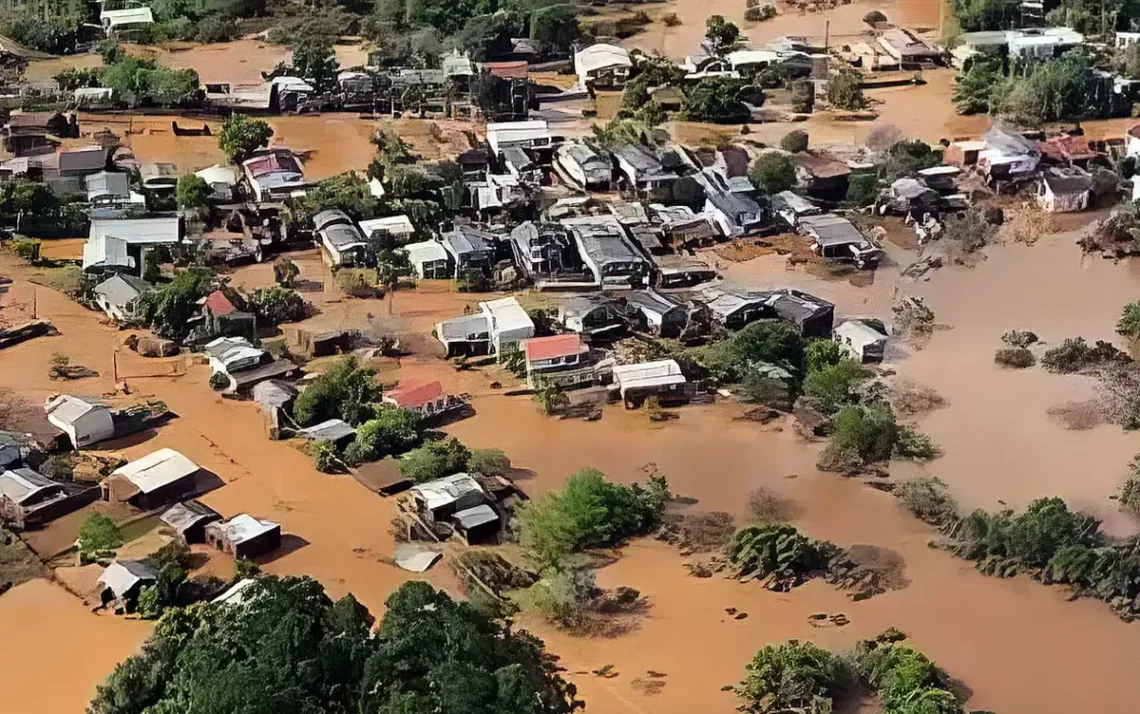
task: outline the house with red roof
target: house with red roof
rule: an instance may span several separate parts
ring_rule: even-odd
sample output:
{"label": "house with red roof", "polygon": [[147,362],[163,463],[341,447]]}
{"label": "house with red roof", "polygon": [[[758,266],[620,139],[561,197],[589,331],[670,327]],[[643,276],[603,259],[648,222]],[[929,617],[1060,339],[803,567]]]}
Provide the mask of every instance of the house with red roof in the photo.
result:
{"label": "house with red roof", "polygon": [[443,411],[447,408],[449,397],[438,380],[429,382],[416,382],[408,384],[402,384],[391,390],[385,392],[382,399],[383,403],[391,405],[427,416]]}
{"label": "house with red roof", "polygon": [[539,389],[548,386],[571,388],[591,385],[600,381],[600,366],[591,357],[590,350],[577,332],[559,335],[526,339],[521,343],[526,367],[528,388]]}
{"label": "house with red roof", "polygon": [[256,341],[257,335],[256,315],[239,309],[236,303],[237,296],[220,289],[211,293],[203,299],[201,317],[206,339],[219,336],[230,337],[245,337],[252,341]]}

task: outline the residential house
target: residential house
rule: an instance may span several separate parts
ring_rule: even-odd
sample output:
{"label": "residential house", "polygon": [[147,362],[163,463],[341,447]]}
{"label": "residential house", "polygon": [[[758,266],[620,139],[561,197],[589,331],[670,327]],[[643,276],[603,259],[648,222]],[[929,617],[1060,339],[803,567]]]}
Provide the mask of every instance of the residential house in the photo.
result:
{"label": "residential house", "polygon": [[4,127],[5,133],[4,148],[17,157],[42,154],[53,151],[60,143],[59,139],[78,136],[78,125],[74,114],[68,115],[58,112],[29,112],[13,111]]}
{"label": "residential house", "polygon": [[271,202],[304,193],[307,182],[301,162],[291,150],[284,148],[273,148],[259,151],[256,155],[242,163],[243,173],[257,202]]}
{"label": "residential house", "polygon": [[87,175],[84,180],[88,202],[92,204],[112,204],[137,203],[145,206],[145,199],[140,195],[131,193],[129,176],[124,173],[113,173],[105,171],[100,171],[93,174]]}
{"label": "residential house", "polygon": [[360,221],[358,225],[365,238],[370,239],[375,238],[381,235],[386,236],[396,245],[403,245],[414,237],[416,230],[410,219],[407,215],[401,214]]}
{"label": "residential house", "polygon": [[1068,27],[1045,27],[1004,30],[997,30],[963,33],[957,36],[957,45],[951,53],[953,65],[961,69],[967,59],[980,55],[999,56],[1004,54],[1013,58],[1042,59],[1058,56],[1066,50],[1084,44],[1084,35]]}
{"label": "residential house", "polygon": [[236,558],[253,559],[278,549],[281,544],[281,524],[258,519],[246,514],[240,514],[226,521],[208,523],[204,529],[207,544]]}
{"label": "residential house", "polygon": [[407,254],[417,276],[422,279],[448,279],[455,275],[454,263],[450,254],[441,242],[436,240],[407,244],[402,248]]}
{"label": "residential house", "polygon": [[248,392],[259,382],[287,377],[296,372],[298,368],[295,364],[285,359],[277,360],[267,351],[254,347],[244,338],[220,337],[206,344],[203,349],[208,356],[211,369],[211,386],[226,395]]}
{"label": "residential house", "polygon": [[197,478],[201,468],[174,449],[162,448],[115,470],[101,484],[103,500],[125,502],[142,509],[147,510],[191,496],[198,489]]}
{"label": "residential house", "polygon": [[801,336],[807,339],[816,338],[826,339],[831,337],[834,317],[834,304],[795,289],[783,289],[771,293],[764,302],[772,308],[776,317],[795,327]]}
{"label": "residential house", "polygon": [[774,212],[781,217],[788,226],[794,229],[798,227],[801,219],[806,216],[812,216],[819,215],[823,210],[806,198],[790,191],[783,191],[771,196],[771,206]]}
{"label": "residential house", "polygon": [[563,137],[553,133],[545,120],[537,119],[524,121],[489,123],[485,126],[488,145],[496,156],[501,155],[506,148],[528,149],[546,153],[547,157],[563,141]]}
{"label": "residential house", "polygon": [[97,581],[100,596],[103,606],[108,606],[114,603],[117,610],[132,611],[137,603],[137,599],[143,587],[157,581],[157,573],[143,561],[135,560],[115,560],[104,569]]}
{"label": "residential house", "polygon": [[108,36],[113,35],[121,36],[141,29],[154,23],[154,19],[151,8],[144,6],[112,10],[103,8],[100,13],[100,23]]}
{"label": "residential house", "polygon": [[660,159],[644,146],[630,144],[619,147],[613,152],[617,165],[619,176],[625,187],[639,196],[646,197],[652,200],[672,200],[672,185],[678,180],[678,175],[666,169]]}
{"label": "residential house", "polygon": [[700,291],[701,299],[710,311],[713,318],[729,329],[737,330],[754,321],[770,314],[770,309],[766,303],[768,293],[757,293],[730,285],[704,287]]}
{"label": "residential house", "polygon": [[1036,203],[1046,212],[1053,213],[1083,211],[1089,207],[1093,184],[1091,176],[1079,167],[1049,168],[1041,174]]}
{"label": "residential house", "polygon": [[[520,207],[526,204],[528,198],[526,186],[536,186],[542,181],[541,168],[532,163],[533,170],[528,170],[520,173],[521,179],[510,173],[502,174],[488,174],[484,180],[467,182],[466,186],[471,197],[472,204],[481,220],[486,220],[488,216],[498,215],[509,209]],[[527,157],[521,149],[508,149],[503,156],[508,157],[520,153]],[[510,167],[516,164],[507,162]]]}
{"label": "residential house", "polygon": [[506,175],[512,178],[518,183],[534,187],[543,183],[544,179],[543,170],[538,161],[526,150],[517,146],[508,146],[500,153],[500,163]]}
{"label": "residential house", "polygon": [[78,509],[98,498],[99,487],[80,483],[60,483],[46,477],[29,468],[15,468],[0,470],[0,520],[17,529],[26,530],[41,526],[54,519]]}
{"label": "residential house", "polygon": [[173,248],[181,242],[181,224],[177,217],[118,219],[92,219],[87,240],[83,249],[83,270],[112,269],[121,270],[137,276],[141,275],[146,263],[146,255],[159,247]]}
{"label": "residential house", "polygon": [[613,367],[613,388],[618,391],[627,408],[638,405],[648,396],[669,397],[684,396],[686,380],[676,360],[668,359],[657,361],[633,364],[617,365]]}
{"label": "residential house", "polygon": [[1090,162],[1102,155],[1094,150],[1085,136],[1051,136],[1037,146],[1043,159],[1060,166],[1074,166],[1087,169]]}
{"label": "residential house", "polygon": [[885,53],[901,65],[908,65],[940,62],[942,57],[942,50],[934,47],[908,30],[896,27],[887,30],[878,37],[878,43]]}
{"label": "residential house", "polygon": [[520,224],[511,230],[510,241],[516,264],[525,276],[532,279],[570,273],[579,274],[584,268],[573,236],[569,229],[557,223],[536,223],[528,221]]}
{"label": "residential house", "polygon": [[329,443],[341,449],[354,439],[357,430],[340,418],[332,418],[308,427],[297,429],[297,436],[306,440],[316,443]]}
{"label": "residential house", "polygon": [[98,284],[92,290],[95,304],[111,318],[120,322],[130,323],[139,319],[141,306],[140,297],[154,289],[153,285],[133,276],[116,273]]}
{"label": "residential house", "polygon": [[433,332],[446,350],[445,357],[486,355],[492,351],[491,321],[488,315],[482,312],[477,312],[437,323]]}
{"label": "residential house", "polygon": [[617,219],[610,216],[590,216],[567,219],[561,222],[573,233],[583,264],[593,273],[595,284],[604,289],[620,289],[644,287],[648,282],[650,267],[648,263],[626,238],[625,231]]}
{"label": "residential house", "polygon": [[455,160],[462,170],[464,180],[482,180],[489,171],[493,156],[486,148],[478,147],[460,153]]}
{"label": "residential house", "polygon": [[460,401],[446,393],[441,382],[437,380],[428,382],[415,382],[398,385],[395,389],[386,390],[383,395],[382,402],[427,417],[435,416],[460,405]]}
{"label": "residential house", "polygon": [[371,261],[371,251],[365,235],[353,220],[345,213],[338,209],[328,209],[314,215],[313,222],[327,261],[334,267],[363,265]]}
{"label": "residential house", "polygon": [[495,237],[491,234],[465,224],[456,224],[454,230],[441,234],[441,244],[450,256],[455,266],[455,275],[462,277],[472,270],[489,276],[494,263],[495,249],[494,245]]}
{"label": "residential house", "polygon": [[559,147],[555,153],[554,169],[566,183],[579,190],[592,191],[608,191],[613,181],[613,163],[608,153],[596,151],[582,141],[570,141]]}
{"label": "residential house", "polygon": [[957,190],[956,182],[961,173],[961,168],[951,165],[941,165],[919,170],[916,175],[926,186],[939,192],[952,193]]}
{"label": "residential house", "polygon": [[521,341],[533,337],[535,328],[532,320],[513,296],[479,303],[480,311],[487,316],[489,322],[491,346],[495,354],[501,358],[506,354],[520,349]]}
{"label": "residential house", "polygon": [[879,320],[871,320],[851,319],[843,322],[834,328],[833,337],[834,341],[839,344],[842,350],[852,358],[862,363],[875,362],[881,362],[884,357],[886,343],[888,339],[885,328]]}
{"label": "residential house", "polygon": [[259,405],[267,417],[269,434],[270,439],[276,440],[282,436],[282,427],[293,423],[290,415],[292,405],[299,391],[293,385],[282,381],[271,379],[256,383],[251,390],[252,399]]}
{"label": "residential house", "polygon": [[556,386],[562,388],[573,388],[594,383],[598,377],[595,365],[588,359],[589,349],[577,332],[567,334],[527,339],[522,342],[527,374],[527,384],[530,389],[540,389],[547,386]]}
{"label": "residential house", "polygon": [[651,220],[661,228],[663,240],[675,248],[701,247],[712,243],[719,236],[707,214],[695,214],[689,207],[681,205],[665,206],[657,203],[648,205]]}
{"label": "residential house", "polygon": [[604,295],[580,295],[564,299],[558,307],[558,322],[567,329],[589,338],[616,335],[626,330],[625,309],[621,302]]}
{"label": "residential house", "polygon": [[1006,132],[992,127],[983,137],[987,148],[978,153],[977,163],[989,181],[1018,179],[1034,173],[1038,167],[1040,155],[1033,142],[1019,135]]}
{"label": "residential house", "polygon": [[688,322],[688,308],[667,295],[663,295],[653,290],[636,290],[625,294],[627,316],[635,330],[668,338],[679,336]]}
{"label": "residential house", "polygon": [[699,258],[678,254],[670,254],[652,257],[655,265],[655,286],[660,289],[681,288],[690,287],[713,280],[717,277],[717,272],[712,266]]}
{"label": "residential house", "polygon": [[32,449],[35,443],[33,437],[13,431],[0,430],[0,469],[12,468],[19,465]]}
{"label": "residential house", "polygon": [[982,152],[988,148],[987,142],[980,140],[953,141],[943,152],[943,162],[948,165],[959,167],[973,166],[977,164]]}
{"label": "residential house", "polygon": [[72,447],[77,450],[114,437],[115,427],[111,410],[105,404],[69,395],[58,395],[46,401],[44,407],[48,422],[66,434],[70,440]]}
{"label": "residential house", "polygon": [[791,155],[797,179],[797,186],[811,196],[815,197],[842,200],[846,195],[849,177],[851,171],[847,164],[831,157],[821,154],[806,152],[799,152]]}
{"label": "residential house", "polygon": [[763,226],[765,217],[761,207],[752,199],[742,194],[707,189],[704,207],[704,212],[718,228],[723,236],[730,239],[748,234]]}
{"label": "residential house", "polygon": [[139,172],[142,187],[149,192],[170,197],[174,196],[180,174],[177,165],[169,162],[147,162],[139,165]]}
{"label": "residential house", "polygon": [[882,251],[871,244],[859,229],[849,219],[830,213],[801,218],[800,225],[803,232],[813,239],[812,250],[822,257],[840,261],[853,262],[859,269],[876,267],[882,256]]}
{"label": "residential house", "polygon": [[903,177],[893,181],[887,191],[887,197],[886,206],[897,214],[908,215],[920,220],[924,215],[936,213],[941,200],[938,193],[925,185],[923,181],[910,177]]}
{"label": "residential house", "polygon": [[320,329],[303,326],[283,327],[290,353],[301,355],[309,359],[347,353],[354,348],[360,335],[359,331],[334,328],[328,329]]}
{"label": "residential house", "polygon": [[576,51],[574,57],[574,67],[581,86],[599,89],[621,89],[627,81],[632,64],[628,49],[612,44],[598,43]]}
{"label": "residential house", "polygon": [[256,340],[258,333],[256,317],[253,313],[238,309],[231,294],[224,290],[215,290],[202,300],[201,321],[201,328],[206,338],[229,337],[243,338],[246,342]]}
{"label": "residential house", "polygon": [[203,179],[210,187],[212,191],[211,200],[224,203],[228,203],[236,200],[236,188],[240,179],[237,171],[234,167],[215,164],[194,173],[198,177]]}
{"label": "residential house", "polygon": [[487,493],[474,477],[466,473],[460,473],[415,485],[409,490],[417,510],[428,523],[442,522],[455,513],[484,504],[488,499]]}
{"label": "residential house", "polygon": [[175,532],[181,540],[188,544],[205,543],[205,527],[210,523],[221,520],[222,516],[212,509],[197,500],[192,499],[176,504],[162,513],[159,517],[160,521]]}

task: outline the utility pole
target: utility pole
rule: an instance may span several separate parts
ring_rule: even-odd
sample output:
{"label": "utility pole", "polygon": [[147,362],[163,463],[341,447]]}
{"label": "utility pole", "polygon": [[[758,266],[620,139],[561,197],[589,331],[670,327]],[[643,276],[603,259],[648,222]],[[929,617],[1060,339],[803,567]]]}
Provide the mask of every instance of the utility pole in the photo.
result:
{"label": "utility pole", "polygon": [[825,51],[829,49],[829,37],[830,21],[829,19],[825,21]]}

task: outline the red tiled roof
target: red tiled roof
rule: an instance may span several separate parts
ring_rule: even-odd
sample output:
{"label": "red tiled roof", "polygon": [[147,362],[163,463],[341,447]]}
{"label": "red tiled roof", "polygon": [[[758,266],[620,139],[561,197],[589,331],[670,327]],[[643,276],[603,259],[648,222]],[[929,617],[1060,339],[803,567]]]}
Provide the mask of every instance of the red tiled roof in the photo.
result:
{"label": "red tiled roof", "polygon": [[210,294],[206,299],[205,304],[209,309],[213,315],[218,316],[230,315],[236,311],[235,307],[229,299],[222,291],[218,290]]}
{"label": "red tiled roof", "polygon": [[414,408],[435,400],[444,395],[443,385],[438,380],[433,382],[403,385],[387,392],[384,396],[397,404],[397,406],[404,408]]}
{"label": "red tiled roof", "polygon": [[580,336],[575,333],[554,336],[528,339],[523,342],[523,349],[528,361],[545,360],[582,354],[588,351],[588,347],[584,344]]}
{"label": "red tiled roof", "polygon": [[528,75],[529,63],[525,61],[504,61],[500,62],[489,62],[483,63],[483,67],[496,76],[505,79],[526,79]]}

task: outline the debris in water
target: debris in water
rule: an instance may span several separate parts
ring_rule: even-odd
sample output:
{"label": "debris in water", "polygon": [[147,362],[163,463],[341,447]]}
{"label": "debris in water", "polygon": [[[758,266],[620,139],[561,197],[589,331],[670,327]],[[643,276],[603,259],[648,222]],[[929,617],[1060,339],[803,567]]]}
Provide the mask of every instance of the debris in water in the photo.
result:
{"label": "debris in water", "polygon": [[421,573],[426,571],[442,557],[442,553],[435,551],[424,545],[412,543],[407,543],[397,547],[394,554],[394,561],[401,568],[410,572]]}

